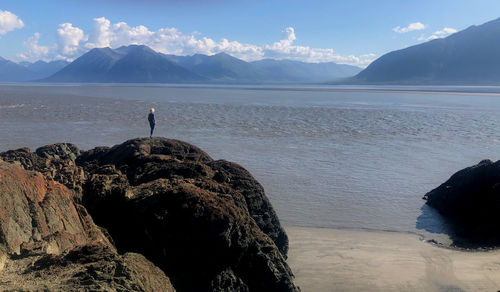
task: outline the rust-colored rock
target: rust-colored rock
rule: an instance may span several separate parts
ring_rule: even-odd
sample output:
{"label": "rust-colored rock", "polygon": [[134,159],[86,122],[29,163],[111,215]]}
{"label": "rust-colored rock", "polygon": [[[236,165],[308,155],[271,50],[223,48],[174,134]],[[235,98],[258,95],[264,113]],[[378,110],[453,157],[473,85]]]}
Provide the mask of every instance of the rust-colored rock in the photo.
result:
{"label": "rust-colored rock", "polygon": [[25,170],[19,166],[0,161],[0,242],[8,254],[20,254],[41,253],[60,254],[74,247],[97,241],[111,246],[107,239],[93,222],[91,218],[83,207],[73,202],[71,192],[63,185],[45,178],[42,174]]}
{"label": "rust-colored rock", "polygon": [[127,254],[120,256],[101,228],[96,225],[84,207],[74,202],[73,192],[60,183],[47,179],[40,173],[26,170],[18,166],[0,160],[0,290],[5,291],[175,291],[164,273],[141,255]]}
{"label": "rust-colored rock", "polygon": [[82,192],[82,186],[85,179],[85,175],[82,169],[76,166],[75,161],[76,157],[80,155],[80,151],[75,145],[67,143],[59,143],[38,148],[34,153],[28,148],[23,148],[16,150],[11,150],[0,153],[0,157],[5,161],[14,163],[20,165],[27,170],[32,170],[40,172],[48,179],[57,181],[63,184],[70,189],[75,191],[72,194],[78,197]]}

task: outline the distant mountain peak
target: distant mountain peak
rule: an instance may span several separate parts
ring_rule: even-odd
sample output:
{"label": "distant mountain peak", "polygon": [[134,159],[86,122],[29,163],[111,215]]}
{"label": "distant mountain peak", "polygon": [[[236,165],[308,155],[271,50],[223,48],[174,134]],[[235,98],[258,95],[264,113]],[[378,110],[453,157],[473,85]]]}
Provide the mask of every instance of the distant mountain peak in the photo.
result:
{"label": "distant mountain peak", "polygon": [[134,52],[147,52],[155,54],[157,54],[158,53],[146,45],[142,45],[132,44],[133,45],[123,46],[122,46],[114,50],[116,51],[129,53]]}
{"label": "distant mountain peak", "polygon": [[111,54],[115,52],[110,48],[108,47],[103,47],[101,48],[94,48],[90,50],[85,54],[83,55],[92,54]]}
{"label": "distant mountain peak", "polygon": [[225,52],[221,52],[214,55],[215,56],[224,56],[233,57],[230,55]]}
{"label": "distant mountain peak", "polygon": [[38,64],[39,65],[47,64],[49,63],[42,60],[39,60],[31,64],[32,65]]}
{"label": "distant mountain peak", "polygon": [[106,52],[111,51],[113,50],[109,47],[102,47],[98,48],[93,48],[86,53],[97,52]]}
{"label": "distant mountain peak", "polygon": [[60,71],[45,80],[52,82],[117,82],[128,83],[132,82],[143,83],[194,82],[196,81],[201,82],[204,78],[184,68],[169,60],[162,54],[158,53],[146,46],[142,45],[132,45],[120,47],[116,49],[106,48],[93,49],[80,57]]}
{"label": "distant mountain peak", "polygon": [[235,61],[235,60],[243,62],[246,62],[233,56],[225,52],[221,52],[214,55],[208,57],[211,57],[217,59],[231,60]]}

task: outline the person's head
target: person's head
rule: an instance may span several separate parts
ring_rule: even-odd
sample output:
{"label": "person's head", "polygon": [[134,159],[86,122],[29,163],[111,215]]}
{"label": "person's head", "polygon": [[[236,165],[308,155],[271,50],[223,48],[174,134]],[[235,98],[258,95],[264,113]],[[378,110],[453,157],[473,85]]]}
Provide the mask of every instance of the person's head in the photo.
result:
{"label": "person's head", "polygon": [[150,110],[150,113],[154,113],[155,111],[154,107],[153,109],[152,107]]}

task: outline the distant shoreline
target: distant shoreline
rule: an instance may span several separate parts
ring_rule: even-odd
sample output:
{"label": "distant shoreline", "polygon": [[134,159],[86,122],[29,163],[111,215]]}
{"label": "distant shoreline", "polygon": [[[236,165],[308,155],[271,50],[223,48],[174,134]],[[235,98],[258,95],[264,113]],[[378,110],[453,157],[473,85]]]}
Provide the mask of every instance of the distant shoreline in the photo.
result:
{"label": "distant shoreline", "polygon": [[313,84],[298,84],[294,86],[290,86],[290,84],[186,84],[182,83],[172,84],[144,83],[30,83],[0,83],[0,86],[15,87],[38,87],[73,87],[91,86],[102,87],[136,87],[169,88],[187,88],[210,89],[239,89],[243,90],[276,91],[333,92],[355,92],[388,93],[413,94],[435,94],[460,95],[500,96],[500,86],[430,86],[431,88],[424,86],[421,88],[414,86],[408,86],[410,88],[403,88],[407,86],[397,86],[392,88],[389,86],[377,86],[371,87],[367,85],[352,86]]}
{"label": "distant shoreline", "polygon": [[233,84],[216,84],[202,83],[198,84],[192,83],[57,83],[11,82],[0,82],[0,86],[21,86],[34,87],[39,86],[44,87],[48,87],[52,86],[57,87],[85,86],[112,87],[153,87],[172,88],[227,89],[257,90],[266,91],[293,91],[316,92],[360,92],[383,93],[418,94],[435,94],[458,95],[500,96],[500,86],[446,86],[424,85],[420,86],[416,85],[395,85],[391,89],[391,85],[338,85],[316,84]]}
{"label": "distant shoreline", "polygon": [[436,90],[405,89],[376,89],[366,88],[368,89],[345,88],[339,89],[341,88],[274,88],[271,87],[267,88],[245,88],[243,89],[258,90],[265,90],[288,91],[303,91],[326,92],[360,92],[383,93],[391,93],[414,94],[436,94],[459,95],[479,95],[496,96],[500,96],[500,88],[498,88],[499,92],[470,91]]}

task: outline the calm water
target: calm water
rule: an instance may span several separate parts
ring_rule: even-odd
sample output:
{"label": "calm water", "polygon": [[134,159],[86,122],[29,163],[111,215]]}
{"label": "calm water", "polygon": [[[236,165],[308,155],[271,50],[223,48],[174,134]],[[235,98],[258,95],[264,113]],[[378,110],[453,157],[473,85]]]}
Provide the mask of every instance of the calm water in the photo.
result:
{"label": "calm water", "polygon": [[33,149],[46,144],[64,141],[74,143],[84,150],[99,145],[113,145],[135,137],[148,135],[147,111],[151,106],[157,109],[157,135],[184,140],[199,146],[214,157],[235,161],[246,167],[264,186],[283,223],[290,226],[308,226],[342,228],[360,228],[420,233],[430,238],[446,228],[439,216],[424,206],[422,195],[446,180],[455,171],[488,158],[495,160],[500,157],[500,96],[487,93],[498,89],[492,88],[451,88],[460,91],[480,90],[481,94],[459,93],[419,93],[348,91],[330,90],[335,87],[311,88],[222,87],[128,86],[76,86],[0,85],[0,151],[27,146]]}

